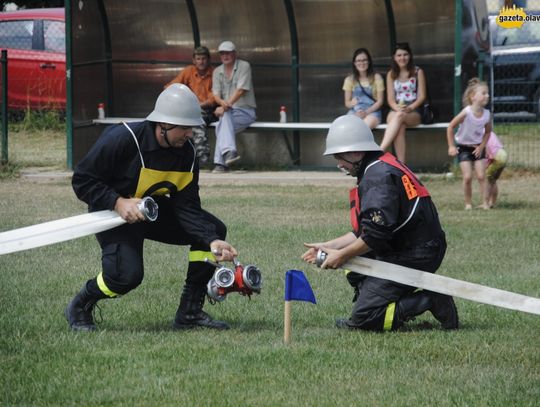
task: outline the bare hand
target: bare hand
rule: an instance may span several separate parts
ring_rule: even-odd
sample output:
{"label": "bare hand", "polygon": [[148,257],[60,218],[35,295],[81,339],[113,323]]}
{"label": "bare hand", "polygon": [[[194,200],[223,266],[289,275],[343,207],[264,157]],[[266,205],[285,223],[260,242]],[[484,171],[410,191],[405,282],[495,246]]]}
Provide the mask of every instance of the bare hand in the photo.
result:
{"label": "bare hand", "polygon": [[215,240],[211,242],[210,247],[212,253],[215,257],[218,262],[225,261],[232,261],[234,257],[238,256],[237,250],[231,245],[225,241],[221,240]]}
{"label": "bare hand", "polygon": [[404,112],[407,113],[413,112],[416,109],[411,108],[409,105],[404,106],[401,110]]}
{"label": "bare hand", "polygon": [[214,112],[214,115],[218,117],[222,117],[224,115],[225,111],[225,109],[221,106],[220,106],[216,108]]}
{"label": "bare hand", "polygon": [[364,119],[367,115],[367,113],[363,110],[359,110],[355,112],[355,115],[361,118],[362,119]]}
{"label": "bare hand", "polygon": [[323,243],[304,243],[304,246],[309,248],[301,257],[303,261],[304,261],[311,264],[315,264],[316,262],[316,258],[318,250],[323,247]]}
{"label": "bare hand", "polygon": [[448,149],[448,155],[452,157],[453,157],[457,156],[458,152],[457,148],[454,146],[450,146]]}
{"label": "bare hand", "polygon": [[483,151],[483,147],[482,149],[481,146],[477,146],[473,151],[473,155],[477,158],[479,158],[481,155]]}
{"label": "bare hand", "polygon": [[341,267],[348,259],[342,256],[340,250],[333,249],[327,248],[322,248],[327,254],[326,260],[322,264],[320,267],[322,269],[336,269]]}
{"label": "bare hand", "polygon": [[145,220],[145,216],[140,210],[137,204],[142,200],[139,198],[125,198],[119,197],[116,202],[114,210],[118,213],[121,218],[130,224],[139,222]]}

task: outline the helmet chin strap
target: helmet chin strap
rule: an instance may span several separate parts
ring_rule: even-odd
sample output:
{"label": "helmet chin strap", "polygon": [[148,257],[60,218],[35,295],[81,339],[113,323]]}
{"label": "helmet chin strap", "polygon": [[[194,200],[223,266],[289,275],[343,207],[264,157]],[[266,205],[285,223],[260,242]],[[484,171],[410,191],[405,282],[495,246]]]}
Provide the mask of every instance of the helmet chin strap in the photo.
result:
{"label": "helmet chin strap", "polygon": [[168,138],[168,133],[167,135],[168,130],[174,129],[178,125],[173,125],[175,126],[171,127],[168,129],[162,126],[161,123],[158,123],[158,124],[160,128],[160,134],[164,139],[167,145],[172,148],[173,147]]}
{"label": "helmet chin strap", "polygon": [[351,176],[356,177],[357,177],[360,171],[360,168],[364,157],[357,161],[356,162],[350,161],[341,156],[340,159],[352,165],[354,167],[349,171],[348,171]]}

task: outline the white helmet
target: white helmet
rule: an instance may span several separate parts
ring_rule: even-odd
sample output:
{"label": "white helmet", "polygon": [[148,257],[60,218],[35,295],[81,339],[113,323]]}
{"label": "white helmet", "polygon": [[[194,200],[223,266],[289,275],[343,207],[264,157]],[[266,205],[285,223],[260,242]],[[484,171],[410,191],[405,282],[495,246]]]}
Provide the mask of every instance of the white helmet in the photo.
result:
{"label": "white helmet", "polygon": [[186,86],[182,84],[174,83],[161,92],[156,101],[154,110],[147,116],[146,120],[161,123],[165,123],[184,126],[200,126],[204,124],[201,114],[201,110],[199,102],[194,93]]}
{"label": "white helmet", "polygon": [[323,155],[329,155],[348,152],[382,151],[380,147],[374,141],[373,133],[363,120],[357,116],[352,114],[337,117],[332,123],[329,129],[326,140],[326,150]]}

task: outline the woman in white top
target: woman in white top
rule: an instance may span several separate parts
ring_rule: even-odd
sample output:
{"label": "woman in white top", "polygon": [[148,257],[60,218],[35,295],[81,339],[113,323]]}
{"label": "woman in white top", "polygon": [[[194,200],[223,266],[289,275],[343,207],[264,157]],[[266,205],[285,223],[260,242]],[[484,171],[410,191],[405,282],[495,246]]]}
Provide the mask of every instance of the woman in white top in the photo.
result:
{"label": "woman in white top", "polygon": [[384,102],[384,82],[382,76],[374,71],[371,55],[367,49],[363,48],[359,48],[353,53],[352,64],[352,74],[346,77],[342,88],[344,92],[344,102],[346,107],[349,108],[349,114],[354,114],[361,118],[372,129],[382,122],[381,108]]}
{"label": "woman in white top", "polygon": [[407,127],[415,126],[421,123],[421,116],[418,110],[423,104],[426,97],[426,85],[424,71],[414,65],[413,55],[408,43],[397,43],[395,49],[392,59],[391,67],[386,76],[387,98],[388,105],[391,109],[387,117],[387,123],[388,125],[381,143],[381,149],[386,150],[393,144],[396,156],[401,162],[405,162],[406,150],[405,132]]}

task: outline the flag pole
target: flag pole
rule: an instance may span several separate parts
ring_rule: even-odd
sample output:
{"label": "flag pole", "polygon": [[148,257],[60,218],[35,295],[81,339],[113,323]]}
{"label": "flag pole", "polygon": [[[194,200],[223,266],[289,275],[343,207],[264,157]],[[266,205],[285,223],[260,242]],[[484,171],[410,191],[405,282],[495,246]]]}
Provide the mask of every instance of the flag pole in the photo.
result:
{"label": "flag pole", "polygon": [[289,345],[291,333],[291,302],[289,301],[285,301],[284,312],[284,343]]}

